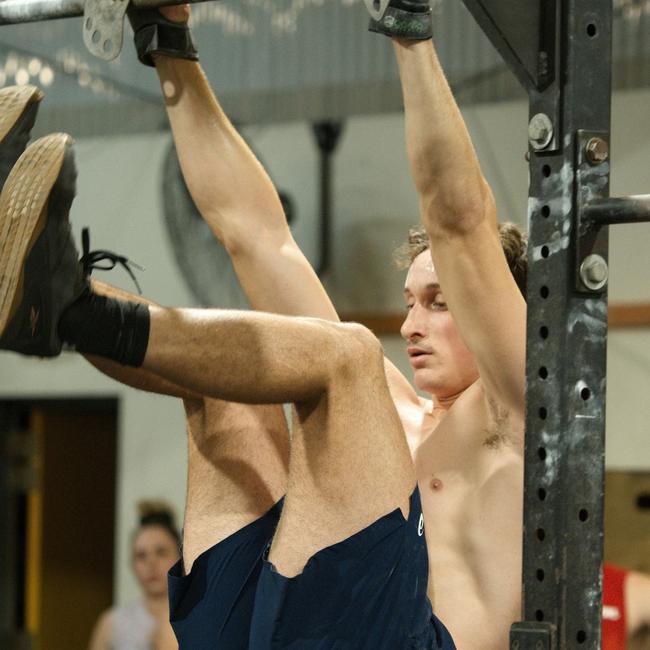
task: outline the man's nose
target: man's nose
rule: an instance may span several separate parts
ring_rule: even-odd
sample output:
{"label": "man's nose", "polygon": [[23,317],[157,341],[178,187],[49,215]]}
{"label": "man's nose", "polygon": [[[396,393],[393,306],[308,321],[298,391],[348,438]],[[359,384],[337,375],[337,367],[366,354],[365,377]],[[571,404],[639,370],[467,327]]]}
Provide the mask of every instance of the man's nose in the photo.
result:
{"label": "man's nose", "polygon": [[415,305],[408,310],[407,315],[400,329],[401,336],[407,341],[417,340],[418,338],[422,338],[424,334],[421,322],[420,308],[416,305]]}

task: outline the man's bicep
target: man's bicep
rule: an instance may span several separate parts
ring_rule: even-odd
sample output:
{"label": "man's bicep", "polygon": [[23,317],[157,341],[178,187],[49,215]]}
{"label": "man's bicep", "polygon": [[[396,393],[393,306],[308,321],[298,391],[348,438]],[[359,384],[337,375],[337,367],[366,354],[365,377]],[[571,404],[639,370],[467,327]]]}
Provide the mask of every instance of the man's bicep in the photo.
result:
{"label": "man's bicep", "polygon": [[281,238],[271,237],[261,237],[254,241],[252,237],[245,245],[233,247],[229,250],[235,271],[242,287],[253,309],[287,315],[314,317],[334,321],[340,320],[337,313],[318,276],[290,234]]}
{"label": "man's bicep", "polygon": [[432,241],[431,253],[443,292],[457,328],[475,360],[487,394],[510,408],[523,412],[525,388],[526,320],[526,304],[509,269],[495,224],[485,220],[471,230]]}

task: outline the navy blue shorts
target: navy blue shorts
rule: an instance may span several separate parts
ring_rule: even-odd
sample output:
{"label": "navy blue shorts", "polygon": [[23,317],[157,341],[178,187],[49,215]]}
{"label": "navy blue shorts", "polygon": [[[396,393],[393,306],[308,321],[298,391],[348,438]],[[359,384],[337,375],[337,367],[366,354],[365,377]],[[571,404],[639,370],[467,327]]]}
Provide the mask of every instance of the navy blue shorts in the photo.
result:
{"label": "navy blue shorts", "polygon": [[208,550],[198,557],[187,577],[182,574],[182,560],[169,573],[170,619],[182,650],[454,650],[455,646],[448,632],[433,614],[427,596],[428,562],[419,493],[417,487],[411,498],[408,522],[398,508],[351,537],[318,552],[310,559],[301,574],[293,578],[287,578],[278,573],[266,557],[281,511],[282,501],[260,518]]}

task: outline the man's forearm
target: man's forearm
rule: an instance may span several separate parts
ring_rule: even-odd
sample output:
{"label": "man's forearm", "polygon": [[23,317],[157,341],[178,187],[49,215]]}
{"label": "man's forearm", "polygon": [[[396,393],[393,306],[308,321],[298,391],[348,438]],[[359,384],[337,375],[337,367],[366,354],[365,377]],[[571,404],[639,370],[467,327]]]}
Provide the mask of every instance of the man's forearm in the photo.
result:
{"label": "man's forearm", "polygon": [[221,240],[227,245],[229,238],[235,233],[268,228],[283,231],[287,229],[285,218],[276,190],[264,169],[231,123],[219,104],[200,65],[191,61],[157,55],[155,62],[181,166],[189,190],[198,209]]}
{"label": "man's forearm", "polygon": [[464,121],[452,94],[433,47],[430,41],[403,41],[394,39],[393,43],[399,67],[405,108],[406,143],[414,181],[423,203],[422,210],[425,226],[458,227],[464,222],[479,217],[485,210],[485,205],[490,195],[490,191],[484,179]]}

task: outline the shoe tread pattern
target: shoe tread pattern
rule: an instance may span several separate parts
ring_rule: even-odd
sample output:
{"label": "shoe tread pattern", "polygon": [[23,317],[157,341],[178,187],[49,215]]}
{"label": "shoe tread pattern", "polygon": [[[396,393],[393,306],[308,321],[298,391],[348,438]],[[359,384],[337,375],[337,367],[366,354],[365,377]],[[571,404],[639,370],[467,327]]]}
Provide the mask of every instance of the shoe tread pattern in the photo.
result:
{"label": "shoe tread pattern", "polygon": [[19,87],[15,86],[4,88],[0,90],[0,141],[4,138],[18,120],[25,109],[31,102],[38,102],[43,98],[43,94],[37,87],[28,85]]}
{"label": "shoe tread pattern", "polygon": [[41,138],[28,147],[15,165],[6,182],[0,197],[0,337],[5,330],[10,318],[16,292],[19,286],[22,267],[32,245],[42,230],[44,222],[41,218],[50,192],[59,174],[67,148],[72,144],[72,138],[68,134],[56,133]]}

